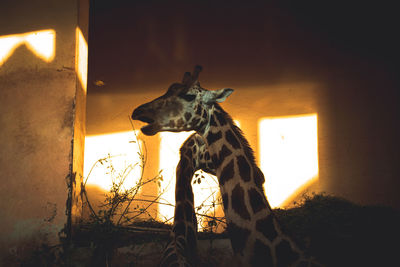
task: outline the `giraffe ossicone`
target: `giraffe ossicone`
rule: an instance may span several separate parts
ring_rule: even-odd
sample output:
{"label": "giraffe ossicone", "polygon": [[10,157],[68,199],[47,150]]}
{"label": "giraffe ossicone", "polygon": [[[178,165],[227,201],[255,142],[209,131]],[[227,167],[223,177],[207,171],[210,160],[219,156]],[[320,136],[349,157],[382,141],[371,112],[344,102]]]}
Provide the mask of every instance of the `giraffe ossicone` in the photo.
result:
{"label": "giraffe ossicone", "polygon": [[253,151],[249,145],[242,132],[234,123],[232,119],[222,108],[219,103],[224,101],[234,90],[229,88],[211,91],[201,87],[197,79],[202,68],[197,65],[192,74],[186,71],[181,83],[175,83],[170,86],[165,94],[135,109],[132,114],[132,119],[148,123],[140,129],[146,135],[153,135],[162,131],[180,132],[185,131],[196,131],[184,143],[180,150],[180,161],[177,167],[177,179],[175,196],[176,203],[173,228],[171,241],[164,252],[161,266],[190,266],[196,264],[197,234],[197,224],[195,215],[191,182],[194,172],[200,169],[217,176],[221,193],[228,231],[236,262],[241,266],[321,266],[305,255],[288,235],[283,232],[271,209],[263,191],[264,176],[256,164]]}

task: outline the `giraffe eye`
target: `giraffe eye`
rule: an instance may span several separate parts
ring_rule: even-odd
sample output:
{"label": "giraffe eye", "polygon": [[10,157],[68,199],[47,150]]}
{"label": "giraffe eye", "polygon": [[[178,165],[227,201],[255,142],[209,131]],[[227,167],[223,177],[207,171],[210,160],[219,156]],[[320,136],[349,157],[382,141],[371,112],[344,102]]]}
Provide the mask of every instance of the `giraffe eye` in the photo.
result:
{"label": "giraffe eye", "polygon": [[196,95],[186,94],[179,94],[178,96],[183,99],[189,102],[194,100],[196,97]]}

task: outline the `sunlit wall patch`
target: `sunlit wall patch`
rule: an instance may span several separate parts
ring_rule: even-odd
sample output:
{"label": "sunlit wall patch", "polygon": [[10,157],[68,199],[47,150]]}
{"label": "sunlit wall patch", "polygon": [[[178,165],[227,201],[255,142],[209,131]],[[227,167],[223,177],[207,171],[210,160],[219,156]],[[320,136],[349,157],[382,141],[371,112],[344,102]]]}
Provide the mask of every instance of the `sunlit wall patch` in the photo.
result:
{"label": "sunlit wall patch", "polygon": [[[161,197],[162,202],[165,202],[174,205],[175,203],[175,193],[176,167],[179,161],[180,157],[179,150],[184,141],[194,132],[181,132],[177,133],[167,132],[161,132],[160,135],[160,146],[159,167],[164,179],[163,180],[159,189],[163,193]],[[164,205],[160,204],[159,207],[159,212],[160,220],[164,221],[174,217],[174,206]]]}
{"label": "sunlit wall patch", "polygon": [[[164,132],[160,133],[160,155],[159,164],[164,180],[161,184],[160,192],[163,192],[162,196],[162,200],[173,205],[175,204],[175,193],[176,167],[179,162],[180,156],[179,152],[180,148],[186,139],[195,132],[181,132],[180,133]],[[211,207],[216,206],[212,203],[216,203],[219,196],[219,187],[218,180],[215,176],[198,171],[194,177],[204,177],[201,181],[201,183],[194,183],[193,186],[194,200],[196,208],[196,211],[207,214],[207,207]],[[167,205],[160,205],[159,207],[160,219],[163,220],[173,218],[174,214],[174,207]],[[203,226],[200,218],[198,227],[201,230]],[[234,120],[236,125],[240,126],[240,121]]]}
{"label": "sunlit wall patch", "polygon": [[268,200],[272,207],[278,207],[298,189],[311,180],[318,178],[318,119],[317,114],[305,114],[307,115],[284,117],[274,117],[262,118],[259,122],[259,144],[260,166],[265,176],[265,182],[264,187]]}
{"label": "sunlit wall patch", "polygon": [[76,29],[76,46],[75,65],[76,63],[75,69],[79,80],[83,89],[86,91],[87,87],[87,83],[88,63],[88,45],[86,40],[82,32],[78,26]]}
{"label": "sunlit wall patch", "polygon": [[55,44],[56,34],[54,30],[48,29],[49,30],[44,30],[12,35],[0,36],[0,66],[4,64],[18,47],[21,45],[25,45],[30,50],[39,58],[47,62],[51,62],[55,56]]}
{"label": "sunlit wall patch", "polygon": [[133,188],[139,180],[142,174],[140,155],[140,144],[136,137],[135,132],[131,131],[128,132],[124,132],[109,134],[89,136],[85,137],[84,177],[88,185],[94,185],[99,187],[106,191],[109,191],[113,182],[118,182],[120,178],[124,178],[123,189]]}

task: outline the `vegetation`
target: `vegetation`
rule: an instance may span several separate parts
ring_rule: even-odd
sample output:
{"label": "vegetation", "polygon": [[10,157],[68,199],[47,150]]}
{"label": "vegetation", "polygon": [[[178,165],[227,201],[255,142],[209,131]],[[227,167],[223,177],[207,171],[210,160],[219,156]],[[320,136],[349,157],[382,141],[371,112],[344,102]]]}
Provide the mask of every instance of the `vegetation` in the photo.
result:
{"label": "vegetation", "polygon": [[321,262],[329,266],[395,266],[399,263],[397,254],[400,232],[399,228],[400,222],[400,213],[393,209],[381,206],[362,206],[337,197],[320,194],[319,195],[305,196],[302,202],[297,207],[286,210],[276,210],[275,212],[279,220],[285,225],[287,229],[298,241],[309,254],[314,256]]}
{"label": "vegetation", "polygon": [[[117,170],[113,164],[113,159],[118,155],[109,155],[96,161],[82,184],[82,192],[84,203],[84,207],[89,213],[88,218],[78,225],[74,226],[74,244],[77,246],[89,246],[93,248],[93,255],[90,265],[101,266],[102,263],[112,262],[117,248],[126,245],[135,244],[135,245],[158,240],[163,241],[167,241],[171,227],[172,217],[160,222],[160,216],[154,216],[149,210],[154,205],[174,205],[162,201],[162,195],[166,192],[162,191],[152,199],[141,199],[139,192],[147,183],[157,183],[159,188],[163,179],[162,170],[154,177],[150,179],[144,179],[143,175],[147,157],[145,142],[140,142],[135,135],[135,140],[129,141],[138,145],[139,162],[128,165],[124,170]],[[195,208],[199,223],[207,234],[216,232],[217,228],[224,229],[225,225],[224,219],[216,216],[215,210],[223,204],[221,199],[214,190],[210,195],[211,204],[201,203]],[[96,206],[92,203],[86,190],[86,186],[88,179],[92,172],[97,166],[106,167],[107,173],[113,184],[105,195],[102,205]],[[140,172],[140,177],[134,186],[128,188],[123,184],[127,181],[129,174],[134,170],[138,170],[136,166],[139,166]],[[200,184],[208,175],[200,171],[195,174],[193,181],[193,185]]]}
{"label": "vegetation", "polygon": [[[94,207],[89,198],[85,187],[88,176],[82,184],[82,192],[89,215],[87,220],[74,227],[72,244],[66,244],[64,238],[60,238],[61,245],[51,247],[42,242],[32,252],[18,259],[21,266],[151,266],[156,264],[164,243],[168,240],[171,218],[167,218],[164,222],[157,221],[148,211],[151,205],[172,205],[161,201],[163,192],[151,200],[138,199],[138,192],[147,183],[159,183],[163,182],[162,171],[155,177],[145,180],[142,174],[136,184],[130,188],[126,188],[122,185],[136,165],[143,169],[146,163],[145,153],[140,152],[140,162],[130,165],[120,173],[112,166],[112,154],[99,160],[93,165],[105,165],[113,182],[100,207]],[[313,255],[319,261],[327,266],[395,266],[394,262],[398,263],[397,256],[398,243],[400,239],[400,212],[387,207],[369,206],[358,205],[341,198],[322,194],[305,196],[303,200],[292,209],[276,209],[275,214],[285,229],[309,255]],[[199,239],[213,240],[227,237],[227,233],[216,234],[225,227],[225,221],[216,211],[221,205],[221,198],[216,193],[210,194],[211,204],[202,203],[195,208],[199,221],[203,227],[203,232],[199,233]],[[230,262],[229,253],[212,253],[207,253],[207,258],[199,260],[209,266],[219,266],[221,262]],[[199,171],[192,180],[194,185],[204,183],[204,179],[214,179]],[[150,255],[152,262],[142,257],[144,249],[148,244],[155,244]],[[141,151],[146,149],[135,140]],[[130,249],[121,252],[124,247]],[[143,205],[137,205],[140,200]],[[143,214],[147,219],[143,221]]]}
{"label": "vegetation", "polygon": [[[293,208],[285,210],[281,209],[275,209],[276,215],[285,228],[309,254],[328,266],[396,266],[398,262],[397,256],[398,244],[400,237],[399,227],[400,223],[400,212],[387,207],[358,205],[341,198],[321,194],[304,197],[303,201]],[[137,263],[144,260],[136,254],[128,256],[121,252],[116,252],[116,248],[143,243],[157,243],[167,240],[168,236],[166,232],[168,226],[155,222],[141,222],[142,232],[124,227],[116,227],[106,231],[98,225],[94,225],[90,228],[82,228],[73,250],[67,257],[71,257],[66,260],[65,255],[61,259],[59,248],[50,247],[43,245],[37,249],[25,259],[21,261],[21,266],[66,266],[70,263],[79,262],[79,265],[71,266],[148,266]],[[227,236],[223,234],[200,233],[201,238],[213,239]],[[218,261],[211,259],[202,259],[209,266]],[[161,245],[156,248],[154,255],[160,255],[163,246]],[[114,244],[114,247],[101,246],[101,244]],[[108,249],[118,254],[107,254]],[[158,228],[162,229],[158,232],[149,230]],[[218,255],[213,256],[210,252],[209,257],[217,257]]]}

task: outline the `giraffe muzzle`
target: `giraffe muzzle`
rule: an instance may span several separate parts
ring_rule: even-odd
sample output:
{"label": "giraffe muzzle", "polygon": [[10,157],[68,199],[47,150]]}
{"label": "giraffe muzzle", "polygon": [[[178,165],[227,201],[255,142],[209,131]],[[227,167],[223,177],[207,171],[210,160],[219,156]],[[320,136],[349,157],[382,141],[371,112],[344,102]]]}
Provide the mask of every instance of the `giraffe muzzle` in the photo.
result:
{"label": "giraffe muzzle", "polygon": [[133,120],[137,120],[148,123],[153,123],[154,121],[154,119],[149,115],[147,114],[151,113],[141,107],[141,106],[137,108],[133,111],[131,117]]}
{"label": "giraffe muzzle", "polygon": [[138,108],[133,111],[132,116],[131,116],[133,120],[138,120],[142,122],[146,123],[148,124],[142,127],[141,128],[142,133],[146,135],[153,135],[157,133],[159,127],[155,124],[155,120],[148,115],[145,114],[149,112],[146,112],[139,108]]}

